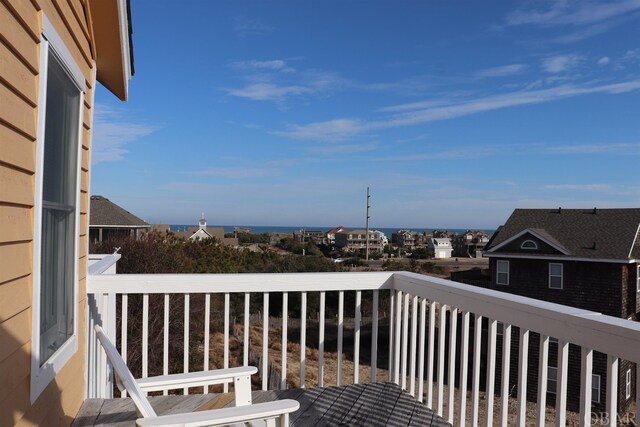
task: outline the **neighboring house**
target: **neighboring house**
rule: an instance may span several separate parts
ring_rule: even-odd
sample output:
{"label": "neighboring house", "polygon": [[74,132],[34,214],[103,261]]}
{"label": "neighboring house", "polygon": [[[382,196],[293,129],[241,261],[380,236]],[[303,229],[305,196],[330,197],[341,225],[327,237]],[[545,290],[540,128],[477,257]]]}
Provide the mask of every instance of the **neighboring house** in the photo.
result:
{"label": "neighboring house", "polygon": [[151,230],[151,225],[102,196],[90,196],[89,238],[91,242],[100,242],[108,240],[112,238],[129,237],[137,239]]}
{"label": "neighboring house", "polygon": [[[504,225],[498,229],[485,249],[484,256],[489,257],[491,277],[488,287],[501,291],[598,312],[625,319],[638,320],[640,309],[640,234],[640,209],[595,209],[516,209]],[[626,408],[635,396],[635,386],[636,368],[628,362],[620,361],[618,384],[619,392],[618,400],[622,408]],[[606,381],[606,359],[599,353],[594,355],[593,378],[594,383],[593,400],[595,404],[603,404]],[[580,371],[569,371],[569,404],[578,405]],[[554,379],[557,372],[557,344],[552,341],[549,359],[549,377]],[[580,363],[580,354],[570,350],[570,363]],[[531,340],[532,347],[538,348],[535,340]],[[534,371],[533,380],[538,375]]]}
{"label": "neighboring house", "polygon": [[311,242],[317,244],[322,244],[326,243],[326,233],[320,230],[309,230],[301,229],[293,232],[293,239],[298,242]]}
{"label": "neighboring house", "polygon": [[[359,230],[346,230],[336,233],[335,238],[335,246],[342,249],[356,251],[362,249],[366,249],[367,231],[361,229]],[[373,231],[369,231],[369,250],[372,252],[382,252],[384,248],[380,234]]]}
{"label": "neighboring house", "polygon": [[225,232],[223,227],[207,227],[207,223],[203,213],[203,215],[199,221],[199,227],[189,227],[185,232],[176,232],[175,235],[189,240],[198,240],[214,238],[226,245],[236,247],[239,245],[237,237],[229,238],[225,236]]}
{"label": "neighboring house", "polygon": [[398,247],[406,248],[410,250],[414,247],[415,241],[416,232],[412,230],[398,230],[392,234],[391,239],[392,243]]}
{"label": "neighboring house", "polygon": [[338,227],[333,228],[326,232],[326,236],[327,242],[328,245],[333,246],[335,245],[335,239],[336,233],[337,233],[348,230],[346,227],[342,226],[338,226]]}
{"label": "neighboring house", "polygon": [[371,231],[375,234],[375,238],[380,240],[381,244],[382,244],[383,248],[389,244],[389,240],[387,236],[386,236],[384,232],[377,230],[376,230]]}
{"label": "neighboring house", "polygon": [[484,249],[489,240],[489,236],[484,231],[476,230],[477,231],[468,230],[464,233],[456,236],[452,239],[453,251],[453,255],[457,257],[466,257],[481,258]]}
{"label": "neighboring house", "polygon": [[452,250],[451,240],[448,238],[431,238],[429,242],[429,249],[434,253],[434,258],[439,259],[451,258],[453,248]]}
{"label": "neighboring house", "polygon": [[290,233],[273,233],[269,235],[270,242],[269,240],[270,247],[271,246],[275,246],[279,245],[282,241],[283,240],[288,238],[289,239],[293,238],[293,235]]}
{"label": "neighboring house", "polygon": [[31,0],[13,0],[0,2],[0,198],[0,425],[68,425],[82,404],[85,394],[86,293],[87,257],[89,226],[89,184],[93,130],[94,96],[99,81],[121,100],[127,100],[128,82],[133,71],[128,4],[125,0]]}

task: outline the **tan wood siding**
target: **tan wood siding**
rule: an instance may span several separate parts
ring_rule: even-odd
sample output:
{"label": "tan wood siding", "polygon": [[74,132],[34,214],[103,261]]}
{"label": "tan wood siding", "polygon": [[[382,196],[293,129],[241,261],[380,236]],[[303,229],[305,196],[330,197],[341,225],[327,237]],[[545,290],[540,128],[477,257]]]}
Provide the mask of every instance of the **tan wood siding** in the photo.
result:
{"label": "tan wood siding", "polygon": [[38,73],[39,54],[37,46],[38,45],[21,24],[20,22],[7,7],[4,3],[0,2],[0,28],[4,28],[0,35],[0,39],[10,48],[16,53],[17,57],[29,67],[34,73]]}
{"label": "tan wood siding", "polygon": [[29,287],[31,284],[31,276],[26,276],[0,284],[0,324],[21,312],[27,309],[31,306],[31,294]]}
{"label": "tan wood siding", "polygon": [[9,167],[0,164],[0,188],[2,188],[2,192],[0,192],[0,202],[29,206],[33,205],[34,198],[33,179],[33,175],[29,173]]}
{"label": "tan wood siding", "polygon": [[4,244],[0,245],[0,284],[14,279],[28,275],[32,273],[32,246],[31,242],[19,242],[21,243]]}
{"label": "tan wood siding", "polygon": [[4,206],[0,204],[0,222],[3,226],[0,229],[0,244],[9,242],[28,241],[32,240],[33,236],[32,223],[33,223],[32,210],[31,208],[12,206]]}
{"label": "tan wood siding", "polygon": [[[95,54],[93,46],[91,25],[87,22],[86,5],[82,0],[0,0],[0,113],[0,343],[0,377],[3,381],[0,391],[0,425],[68,425],[84,399],[84,358],[86,286],[86,259],[88,224],[87,218],[90,158],[90,132],[94,86],[92,67]],[[87,84],[84,107],[82,112],[83,139],[80,205],[80,241],[79,245],[78,350],[34,403],[30,402],[30,379],[33,287],[34,183],[37,122],[40,39],[42,30],[42,11],[46,15],[82,72]]]}
{"label": "tan wood siding", "polygon": [[7,126],[17,130],[33,140],[36,140],[36,122],[35,118],[36,112],[35,108],[31,106],[22,98],[6,86],[0,83],[0,99],[2,99],[2,103],[0,103],[0,123],[4,123]]}
{"label": "tan wood siding", "polygon": [[0,153],[2,153],[0,160],[1,163],[7,164],[31,173],[35,172],[35,145],[33,141],[18,133],[4,126],[0,122]]}
{"label": "tan wood siding", "polygon": [[38,93],[37,81],[34,77],[34,73],[23,63],[18,60],[16,56],[4,43],[0,43],[0,77],[5,85],[18,94],[34,108],[37,104],[37,97]]}

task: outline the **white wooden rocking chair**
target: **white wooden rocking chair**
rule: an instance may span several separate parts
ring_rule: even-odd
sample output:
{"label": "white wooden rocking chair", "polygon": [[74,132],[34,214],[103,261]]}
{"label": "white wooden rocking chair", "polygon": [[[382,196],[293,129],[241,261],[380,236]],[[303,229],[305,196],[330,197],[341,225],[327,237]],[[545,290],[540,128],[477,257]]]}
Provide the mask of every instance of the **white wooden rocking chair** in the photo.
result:
{"label": "white wooden rocking chair", "polygon": [[[119,353],[100,326],[96,325],[95,329],[98,338],[116,374],[116,384],[121,391],[126,390],[129,394],[142,418],[136,420],[137,426],[182,426],[186,427],[207,426],[218,426],[238,424],[265,424],[270,427],[278,425],[283,427],[289,424],[289,414],[297,410],[300,406],[297,401],[288,399],[256,404],[252,404],[250,376],[258,371],[255,367],[243,367],[179,374],[173,374],[146,378],[135,380]],[[235,407],[216,409],[199,412],[158,416],[146,397],[145,392],[228,383],[234,382]]]}

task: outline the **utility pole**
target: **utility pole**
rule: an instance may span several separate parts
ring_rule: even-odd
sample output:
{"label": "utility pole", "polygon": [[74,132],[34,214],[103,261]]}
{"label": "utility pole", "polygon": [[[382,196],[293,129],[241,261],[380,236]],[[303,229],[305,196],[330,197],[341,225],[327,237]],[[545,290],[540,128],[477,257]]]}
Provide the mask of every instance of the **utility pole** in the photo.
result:
{"label": "utility pole", "polygon": [[369,261],[369,223],[370,215],[369,217],[370,201],[370,194],[369,187],[367,187],[367,191],[366,210],[366,255],[365,259]]}

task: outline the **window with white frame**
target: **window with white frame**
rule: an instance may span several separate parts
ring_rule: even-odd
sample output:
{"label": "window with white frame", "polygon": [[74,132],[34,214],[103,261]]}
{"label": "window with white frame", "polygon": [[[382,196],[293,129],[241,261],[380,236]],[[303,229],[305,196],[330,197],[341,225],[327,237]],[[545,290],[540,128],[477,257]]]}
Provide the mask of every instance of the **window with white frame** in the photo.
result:
{"label": "window with white frame", "polygon": [[497,268],[496,283],[499,285],[509,285],[509,261],[503,260],[497,260]]}
{"label": "window with white frame", "polygon": [[631,396],[631,371],[629,368],[626,372],[625,385],[625,395],[626,399],[629,399]]}
{"label": "window with white frame", "polygon": [[531,240],[525,240],[521,245],[521,249],[534,250],[538,249],[537,243]]}
{"label": "window with white frame", "polygon": [[549,288],[554,289],[563,289],[563,264],[557,263],[549,263]]}
{"label": "window with white frame", "polygon": [[36,159],[34,225],[34,278],[33,283],[31,401],[35,400],[78,349],[77,293],[78,289],[79,205],[82,111],[85,88],[85,80],[78,66],[48,19],[43,14],[43,31],[40,52],[40,78]]}
{"label": "window with white frame", "polygon": [[601,402],[600,401],[601,379],[600,375],[594,374],[592,374],[592,384],[591,388],[592,394],[592,402],[597,403]]}

